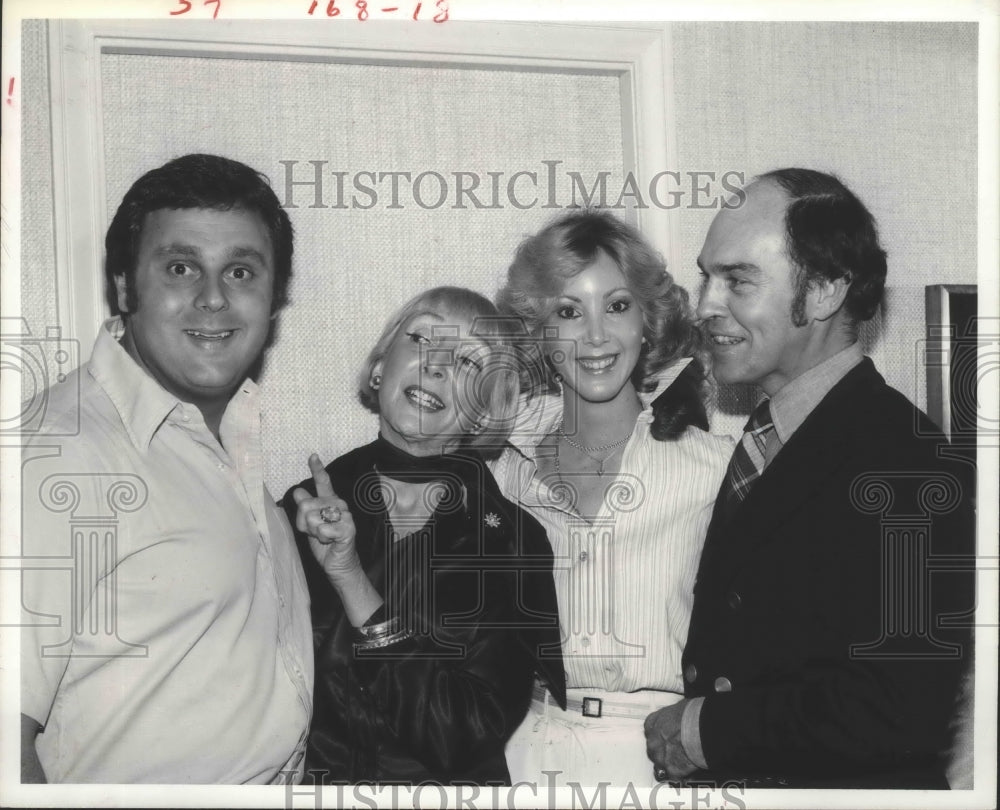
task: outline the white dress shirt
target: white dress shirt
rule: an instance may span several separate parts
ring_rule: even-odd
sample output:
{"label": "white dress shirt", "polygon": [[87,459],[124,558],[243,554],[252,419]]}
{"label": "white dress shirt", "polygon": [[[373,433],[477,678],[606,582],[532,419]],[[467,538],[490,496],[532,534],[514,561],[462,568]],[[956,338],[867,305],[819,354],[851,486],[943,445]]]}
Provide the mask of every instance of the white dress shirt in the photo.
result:
{"label": "white dress shirt", "polygon": [[45,726],[35,744],[48,781],[106,783],[265,783],[284,780],[301,766],[312,701],[313,657],[306,584],[287,520],[263,487],[257,386],[247,379],[231,399],[221,423],[221,446],[206,426],[199,409],[169,394],[135,364],[112,334],[112,321],[99,334],[91,361],[79,371],[79,381],[51,393],[51,433],[36,437],[23,454],[23,554],[38,565],[23,574],[22,712]]}

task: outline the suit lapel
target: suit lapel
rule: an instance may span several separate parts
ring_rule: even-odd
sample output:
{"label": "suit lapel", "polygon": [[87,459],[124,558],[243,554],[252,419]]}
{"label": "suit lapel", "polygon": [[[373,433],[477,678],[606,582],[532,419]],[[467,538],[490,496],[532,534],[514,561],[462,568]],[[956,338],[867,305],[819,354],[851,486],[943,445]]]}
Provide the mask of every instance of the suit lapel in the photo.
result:
{"label": "suit lapel", "polygon": [[846,446],[862,416],[864,405],[870,395],[865,389],[884,382],[869,359],[865,359],[837,383],[795,432],[754,485],[745,501],[737,508],[728,523],[723,516],[724,511],[717,503],[708,535],[725,548],[724,556],[734,562],[772,537],[775,529],[801,508],[812,493],[823,487],[844,461]]}

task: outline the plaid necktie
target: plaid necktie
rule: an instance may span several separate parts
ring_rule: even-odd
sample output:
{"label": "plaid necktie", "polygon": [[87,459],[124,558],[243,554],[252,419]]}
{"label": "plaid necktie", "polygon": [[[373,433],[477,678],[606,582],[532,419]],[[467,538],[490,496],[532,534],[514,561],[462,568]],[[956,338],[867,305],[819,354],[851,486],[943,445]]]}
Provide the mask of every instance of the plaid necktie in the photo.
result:
{"label": "plaid necktie", "polygon": [[724,498],[725,515],[730,516],[736,508],[747,496],[755,480],[760,476],[764,469],[766,445],[768,436],[773,427],[769,406],[769,400],[765,399],[756,408],[745,426],[742,440],[735,450],[720,492],[720,497]]}

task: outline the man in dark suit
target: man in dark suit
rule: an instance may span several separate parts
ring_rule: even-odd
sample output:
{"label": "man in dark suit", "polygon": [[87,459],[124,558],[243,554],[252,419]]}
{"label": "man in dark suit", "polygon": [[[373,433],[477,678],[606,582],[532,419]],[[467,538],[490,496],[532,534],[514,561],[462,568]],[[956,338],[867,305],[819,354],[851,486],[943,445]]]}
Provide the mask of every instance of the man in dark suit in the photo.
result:
{"label": "man in dark suit", "polygon": [[962,612],[973,608],[971,574],[930,569],[961,566],[973,552],[972,469],[949,458],[946,442],[928,418],[885,382],[857,344],[859,322],[872,318],[882,299],[887,264],[871,213],[836,177],[809,170],[787,169],[765,174],[748,187],[742,207],[722,210],[711,225],[699,261],[703,279],[698,312],[710,342],[719,383],[756,383],[765,394],[735,452],[715,508],[695,586],[693,612],[684,659],[686,700],[650,715],[646,722],[648,752],[661,779],[734,780],[758,787],[947,788],[941,760],[960,674],[970,655]]}

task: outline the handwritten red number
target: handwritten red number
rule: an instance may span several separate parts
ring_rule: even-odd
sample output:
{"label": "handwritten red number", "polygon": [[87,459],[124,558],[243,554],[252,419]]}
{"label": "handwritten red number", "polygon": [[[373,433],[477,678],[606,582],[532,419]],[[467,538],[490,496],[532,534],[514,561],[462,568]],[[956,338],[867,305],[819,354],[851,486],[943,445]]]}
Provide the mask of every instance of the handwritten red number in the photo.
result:
{"label": "handwritten red number", "polygon": [[435,5],[439,12],[435,14],[433,19],[435,23],[442,23],[448,20],[449,9],[447,0],[437,0]]}
{"label": "handwritten red number", "polygon": [[355,5],[358,10],[357,19],[360,21],[364,21],[368,19],[369,13],[367,10],[367,0],[357,0]]}
{"label": "handwritten red number", "polygon": [[[170,16],[175,16],[187,13],[192,7],[190,0],[177,0],[178,4],[183,7],[178,10],[169,12]],[[204,0],[204,5],[215,4],[215,8],[212,15],[213,20],[217,18],[221,5],[221,0]]]}
{"label": "handwritten red number", "polygon": [[413,13],[412,18],[414,21],[418,21],[418,16],[421,9],[422,3],[418,2]]}
{"label": "handwritten red number", "polygon": [[[326,7],[326,16],[331,17],[335,17],[340,15],[340,9],[336,7],[336,0],[329,0]],[[317,7],[318,5],[318,0],[313,0],[307,14],[312,15]]]}

